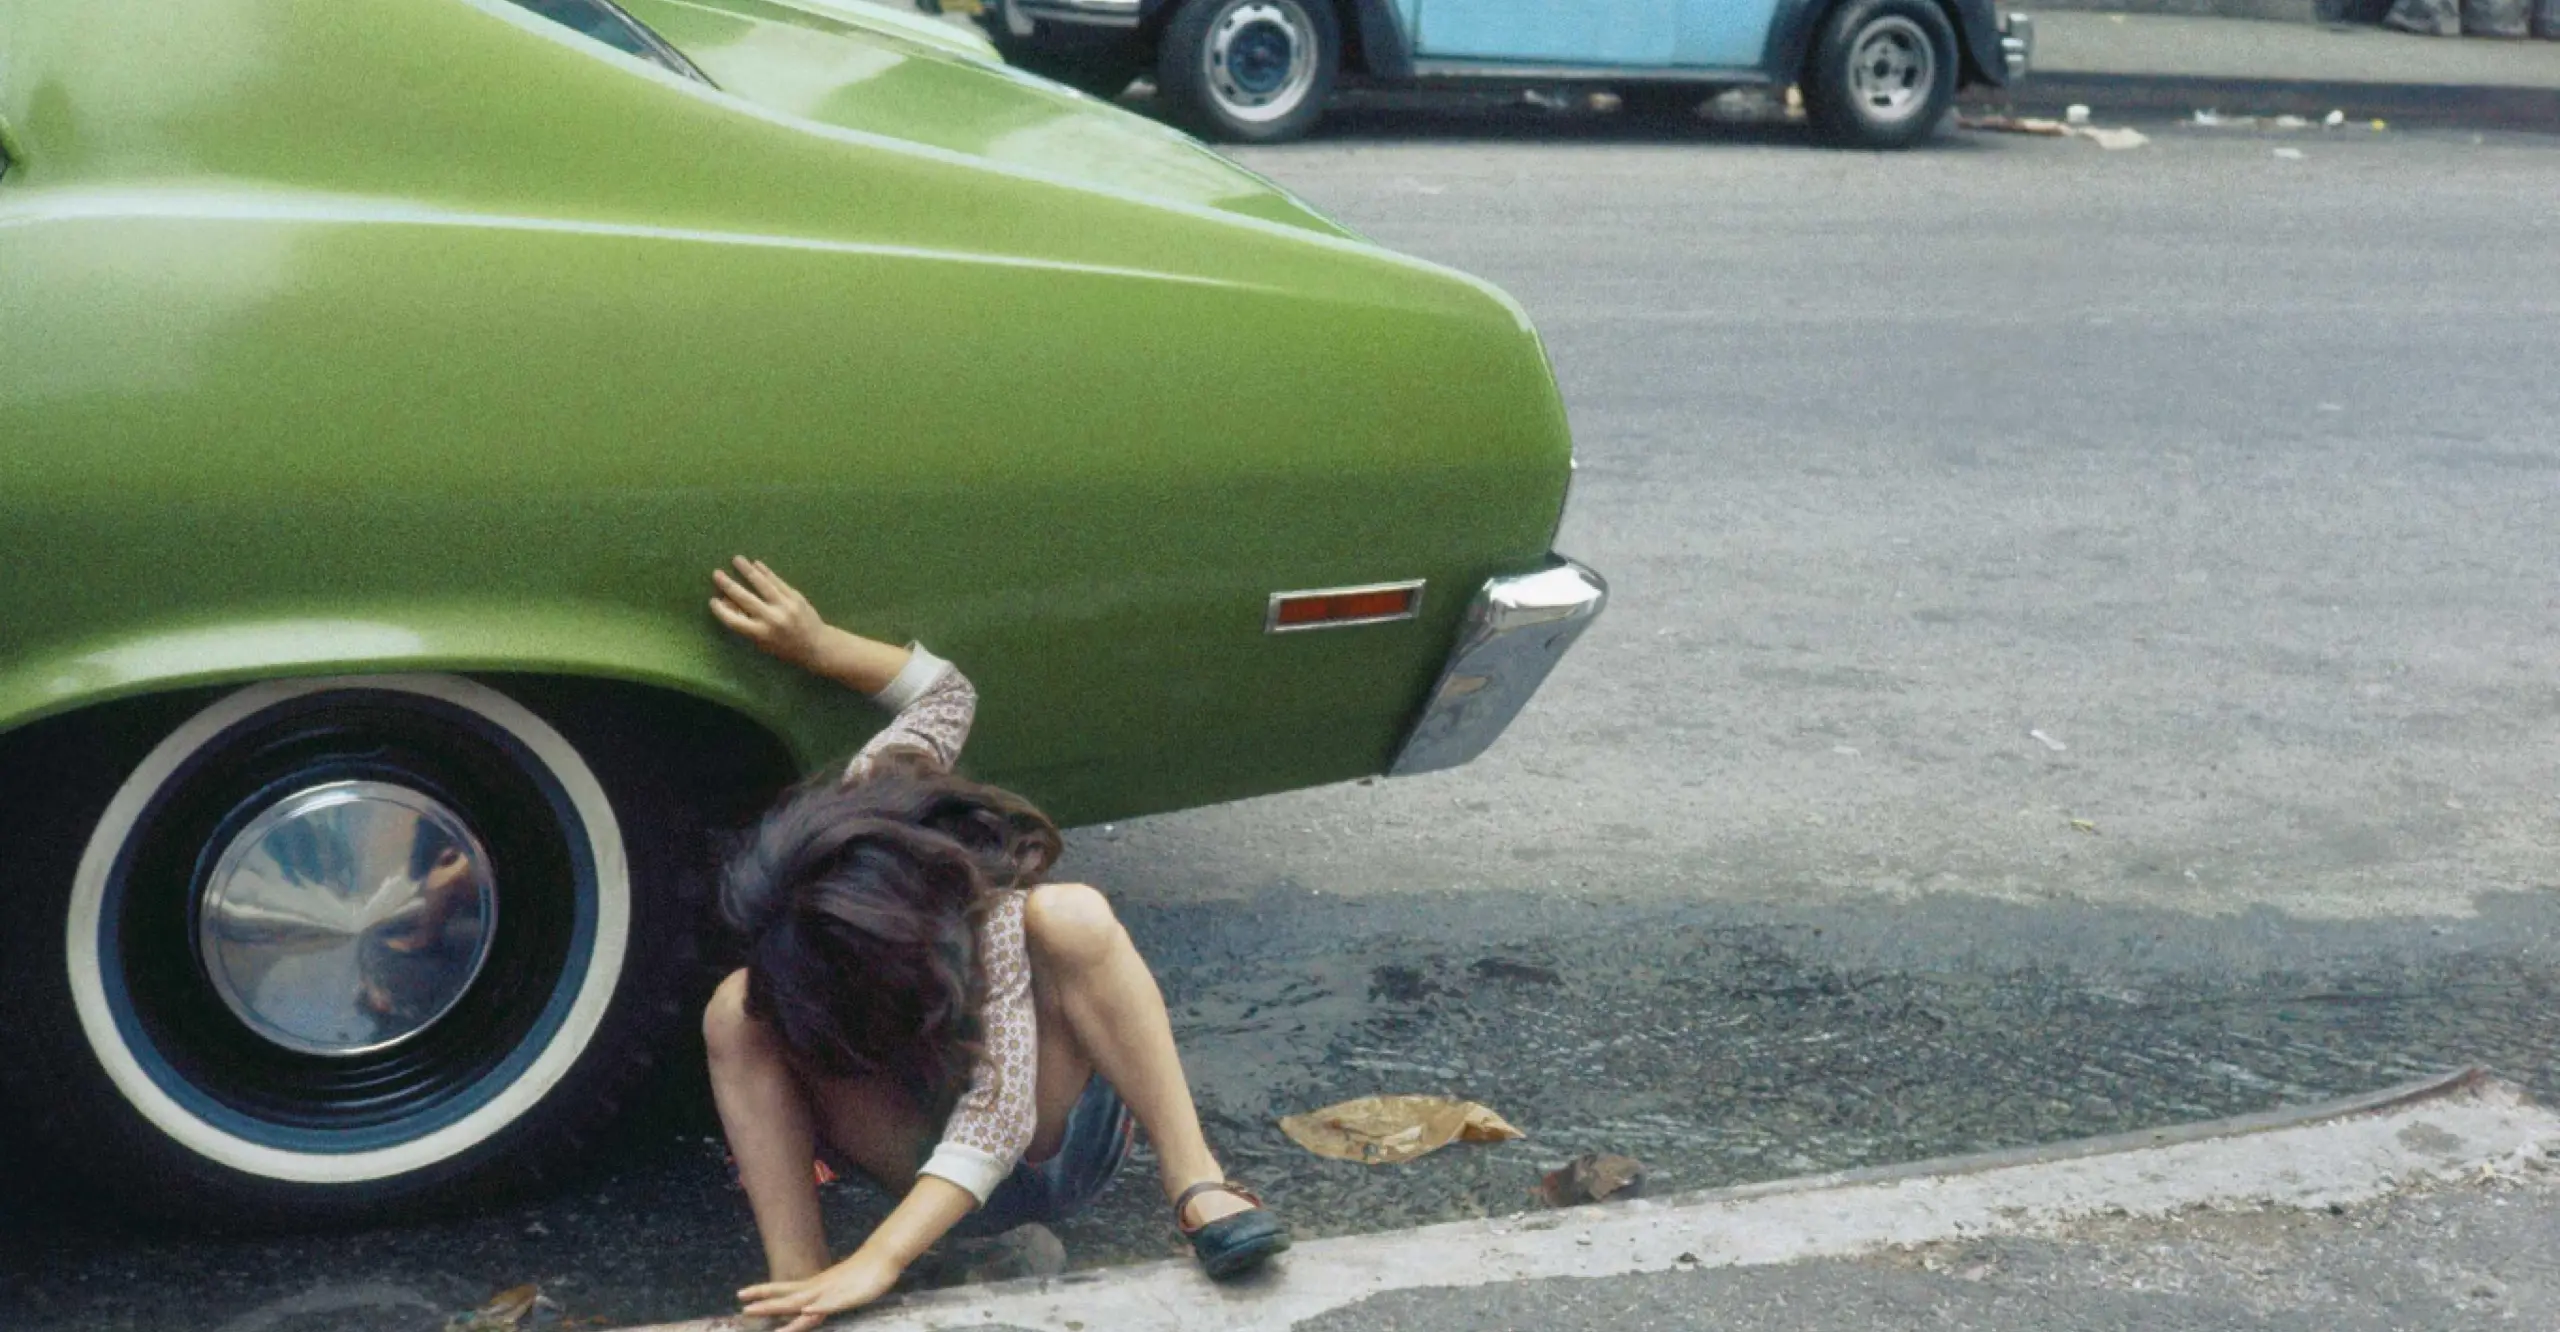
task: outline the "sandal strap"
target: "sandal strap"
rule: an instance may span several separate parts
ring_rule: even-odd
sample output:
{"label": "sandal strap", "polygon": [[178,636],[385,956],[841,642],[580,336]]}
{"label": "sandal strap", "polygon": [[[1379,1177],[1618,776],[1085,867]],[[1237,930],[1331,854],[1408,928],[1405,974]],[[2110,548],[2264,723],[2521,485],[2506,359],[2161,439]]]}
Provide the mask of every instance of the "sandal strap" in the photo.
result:
{"label": "sandal strap", "polygon": [[1178,1231],[1187,1236],[1195,1233],[1209,1223],[1192,1224],[1184,1219],[1189,1204],[1204,1193],[1224,1192],[1244,1200],[1255,1208],[1263,1208],[1264,1202],[1257,1194],[1242,1185],[1229,1181],[1210,1180],[1195,1184],[1182,1191],[1173,1206]]}

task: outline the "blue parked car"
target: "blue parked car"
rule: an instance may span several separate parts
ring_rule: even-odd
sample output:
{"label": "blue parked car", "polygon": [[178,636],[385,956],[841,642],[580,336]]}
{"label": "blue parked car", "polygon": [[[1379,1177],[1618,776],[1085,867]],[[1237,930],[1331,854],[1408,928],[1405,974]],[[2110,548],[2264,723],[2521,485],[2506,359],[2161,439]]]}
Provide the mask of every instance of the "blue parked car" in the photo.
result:
{"label": "blue parked car", "polygon": [[1994,12],[1991,0],[987,0],[980,19],[1009,61],[1108,98],[1150,70],[1169,113],[1206,138],[1274,142],[1306,133],[1345,76],[1373,86],[1596,85],[1616,90],[1636,109],[1691,107],[1715,90],[1799,85],[1811,123],[1835,142],[1878,148],[1908,147],[1936,127],[1961,84],[2009,85],[2025,75],[2032,44],[2030,19]]}

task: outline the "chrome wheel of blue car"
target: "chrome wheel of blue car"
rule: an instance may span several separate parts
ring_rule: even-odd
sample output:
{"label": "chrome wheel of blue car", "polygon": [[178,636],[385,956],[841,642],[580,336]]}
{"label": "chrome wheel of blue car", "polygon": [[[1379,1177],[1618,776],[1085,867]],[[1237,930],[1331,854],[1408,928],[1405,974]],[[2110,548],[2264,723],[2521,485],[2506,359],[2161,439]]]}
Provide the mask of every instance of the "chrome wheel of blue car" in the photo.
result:
{"label": "chrome wheel of blue car", "polygon": [[1189,0],[1169,24],[1160,45],[1159,85],[1201,133],[1226,140],[1268,141],[1296,136],[1315,120],[1332,86],[1338,57],[1338,21],[1324,0]]}
{"label": "chrome wheel of blue car", "polygon": [[1955,33],[1944,12],[1931,0],[1850,0],[1832,14],[1808,58],[1801,82],[1808,115],[1818,130],[1839,143],[1870,148],[1905,148],[1931,132],[1953,102],[1957,69]]}
{"label": "chrome wheel of blue car", "polygon": [[1231,0],[1221,8],[1211,30],[1206,58],[1208,82],[1223,109],[1240,120],[1272,120],[1295,108],[1313,84],[1314,39],[1311,21],[1296,0]]}
{"label": "chrome wheel of blue car", "polygon": [[1877,122],[1894,122],[1909,118],[1927,102],[1935,73],[1936,55],[1930,37],[1908,18],[1890,14],[1872,21],[1857,37],[1850,61],[1851,91],[1866,115]]}

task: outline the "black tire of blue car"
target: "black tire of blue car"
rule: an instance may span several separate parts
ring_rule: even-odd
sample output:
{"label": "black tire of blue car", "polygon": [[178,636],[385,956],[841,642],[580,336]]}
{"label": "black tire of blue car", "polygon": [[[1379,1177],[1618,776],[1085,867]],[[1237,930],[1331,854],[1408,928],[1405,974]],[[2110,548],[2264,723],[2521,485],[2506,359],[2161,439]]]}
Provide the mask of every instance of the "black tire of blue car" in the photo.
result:
{"label": "black tire of blue car", "polygon": [[996,0],[981,9],[977,21],[1009,65],[1107,100],[1120,96],[1146,68],[1146,49],[1136,34],[1126,29],[1037,21],[1017,12],[1007,0]]}
{"label": "black tire of blue car", "polygon": [[537,682],[422,675],[277,682],[113,705],[0,738],[0,875],[12,908],[0,926],[0,1092],[11,1134],[63,1204],[197,1226],[297,1229],[428,1210],[545,1188],[577,1166],[678,1031],[702,982],[695,945],[706,859],[694,807],[623,710]]}
{"label": "black tire of blue car", "polygon": [[1329,0],[1184,0],[1159,34],[1156,86],[1172,117],[1205,139],[1269,144],[1305,135],[1321,115],[1337,79],[1341,48],[1339,20]]}
{"label": "black tire of blue car", "polygon": [[1934,131],[1953,103],[1960,68],[1955,30],[1943,10],[1930,0],[1845,0],[1823,23],[1800,82],[1808,117],[1821,137],[1843,146],[1873,149],[1901,149],[1918,143]]}

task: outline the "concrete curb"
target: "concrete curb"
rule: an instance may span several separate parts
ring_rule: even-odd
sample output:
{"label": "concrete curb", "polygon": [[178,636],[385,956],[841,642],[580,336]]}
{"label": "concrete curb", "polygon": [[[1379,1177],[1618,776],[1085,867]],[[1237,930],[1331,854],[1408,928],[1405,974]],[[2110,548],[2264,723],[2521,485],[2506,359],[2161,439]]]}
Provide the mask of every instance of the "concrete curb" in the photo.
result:
{"label": "concrete curb", "polygon": [[[1638,1201],[1309,1242],[1253,1281],[1213,1286],[1188,1262],[1159,1263],[927,1294],[880,1307],[854,1324],[875,1332],[999,1328],[1170,1332],[1201,1327],[1279,1330],[1387,1291],[1776,1264],[1983,1235],[2042,1232],[2095,1215],[2152,1216],[2199,1208],[2304,1209],[2364,1202],[2419,1182],[2479,1177],[2560,1148],[2560,1118],[2475,1068],[2356,1097],[2283,1111],[2053,1145],[1774,1182],[1656,1201]],[[726,1318],[660,1327],[648,1332],[721,1332],[741,1325]]]}
{"label": "concrete curb", "polygon": [[2380,83],[2078,72],[2037,72],[2015,91],[1967,95],[1967,105],[2012,107],[2029,113],[2052,114],[2073,103],[2089,105],[2099,119],[2128,114],[2188,116],[2197,110],[2214,110],[2226,115],[2296,115],[2316,121],[2332,110],[2343,110],[2353,126],[2380,117],[2396,127],[2500,129],[2560,133],[2560,88],[2509,86]]}

